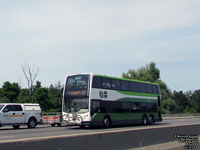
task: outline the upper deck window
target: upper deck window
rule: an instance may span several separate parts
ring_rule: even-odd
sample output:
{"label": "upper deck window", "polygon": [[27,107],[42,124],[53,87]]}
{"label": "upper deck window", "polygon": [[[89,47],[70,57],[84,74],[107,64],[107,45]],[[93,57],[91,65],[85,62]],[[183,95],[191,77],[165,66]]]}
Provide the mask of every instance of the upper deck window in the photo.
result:
{"label": "upper deck window", "polygon": [[117,90],[121,90],[120,81],[121,80],[113,79],[112,80],[112,89]]}
{"label": "upper deck window", "polygon": [[88,84],[89,76],[87,75],[76,75],[72,76],[69,76],[67,79],[66,89],[67,91],[67,95],[75,96],[80,95],[86,95],[87,93],[88,88]]}
{"label": "upper deck window", "polygon": [[133,92],[139,92],[139,83],[135,82],[131,82],[130,85],[130,90]]}
{"label": "upper deck window", "polygon": [[155,94],[159,94],[159,89],[158,85],[153,85],[153,93]]}
{"label": "upper deck window", "polygon": [[93,78],[92,87],[95,88],[101,88],[101,78],[99,77],[94,76]]}
{"label": "upper deck window", "polygon": [[146,85],[147,89],[147,93],[153,93],[153,85],[148,84]]}
{"label": "upper deck window", "polygon": [[127,81],[121,81],[121,84],[122,90],[127,91],[129,91],[129,82]]}
{"label": "upper deck window", "polygon": [[111,83],[110,79],[106,78],[102,78],[102,88],[109,89],[111,89]]}
{"label": "upper deck window", "polygon": [[139,92],[146,93],[146,84],[142,83],[139,83]]}

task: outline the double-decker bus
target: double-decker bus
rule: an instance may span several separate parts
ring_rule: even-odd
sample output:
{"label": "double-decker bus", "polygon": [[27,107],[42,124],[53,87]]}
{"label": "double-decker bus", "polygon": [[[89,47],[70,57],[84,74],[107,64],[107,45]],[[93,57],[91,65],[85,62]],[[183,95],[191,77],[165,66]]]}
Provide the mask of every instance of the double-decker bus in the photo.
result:
{"label": "double-decker bus", "polygon": [[139,123],[144,125],[153,123],[158,121],[162,121],[160,97],[160,93],[159,84],[147,82],[107,76],[90,73],[85,74],[79,74],[67,75],[66,78],[63,96],[62,108],[63,120],[70,124],[79,125],[80,127],[91,126],[100,126],[109,127],[113,125],[122,125],[135,124]]}

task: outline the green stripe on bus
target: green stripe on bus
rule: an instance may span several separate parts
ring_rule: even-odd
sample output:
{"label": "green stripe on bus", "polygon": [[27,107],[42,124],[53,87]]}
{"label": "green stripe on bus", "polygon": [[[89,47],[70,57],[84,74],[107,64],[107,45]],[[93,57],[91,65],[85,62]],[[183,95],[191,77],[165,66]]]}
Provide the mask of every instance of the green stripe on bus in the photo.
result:
{"label": "green stripe on bus", "polygon": [[[91,120],[94,121],[103,121],[104,117],[107,115],[109,115],[110,116],[112,121],[115,120],[131,120],[142,119],[142,118],[144,114],[144,113],[102,113],[97,113],[93,119]],[[157,111],[156,113],[145,113],[149,118],[150,114],[154,114],[153,115],[155,119],[158,118],[159,118],[158,115]]]}
{"label": "green stripe on bus", "polygon": [[157,103],[157,100],[152,99],[148,99],[136,98],[120,98],[122,99],[118,99],[117,101],[128,102],[147,102],[148,103],[149,102],[153,103]]}
{"label": "green stripe on bus", "polygon": [[156,94],[144,93],[133,92],[125,91],[119,91],[115,90],[121,94],[133,96],[138,96],[151,97],[157,97],[160,95]]}

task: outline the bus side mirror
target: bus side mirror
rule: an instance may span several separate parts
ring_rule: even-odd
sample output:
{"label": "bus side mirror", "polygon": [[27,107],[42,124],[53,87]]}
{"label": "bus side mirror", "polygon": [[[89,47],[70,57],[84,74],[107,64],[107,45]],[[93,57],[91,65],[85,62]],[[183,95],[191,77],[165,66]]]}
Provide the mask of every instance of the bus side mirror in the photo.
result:
{"label": "bus side mirror", "polygon": [[6,108],[2,111],[5,113],[5,112],[9,112],[9,110],[10,109]]}

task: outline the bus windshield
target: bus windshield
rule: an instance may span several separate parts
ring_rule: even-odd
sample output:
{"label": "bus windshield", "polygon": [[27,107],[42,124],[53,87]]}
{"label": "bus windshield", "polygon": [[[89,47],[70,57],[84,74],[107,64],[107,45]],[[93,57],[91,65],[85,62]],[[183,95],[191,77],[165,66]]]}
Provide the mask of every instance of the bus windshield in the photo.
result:
{"label": "bus windshield", "polygon": [[89,102],[89,98],[87,92],[88,94],[89,80],[89,75],[76,75],[72,76],[69,76],[67,79],[65,90],[64,101],[64,111],[69,113],[84,113],[90,111],[88,110]]}
{"label": "bus windshield", "polygon": [[67,98],[65,101],[65,110],[63,111],[70,113],[84,113],[90,111],[88,110],[89,106],[88,108],[89,104],[89,100],[88,97],[85,97],[81,98]]}

